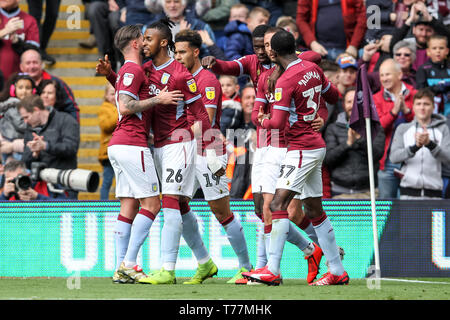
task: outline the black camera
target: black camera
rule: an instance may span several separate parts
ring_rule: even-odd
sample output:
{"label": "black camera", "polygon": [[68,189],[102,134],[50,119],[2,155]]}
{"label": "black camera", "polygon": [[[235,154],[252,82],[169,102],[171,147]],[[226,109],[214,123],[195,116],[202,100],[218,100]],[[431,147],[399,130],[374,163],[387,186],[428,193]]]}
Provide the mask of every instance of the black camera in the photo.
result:
{"label": "black camera", "polygon": [[27,175],[24,175],[20,174],[10,181],[15,184],[15,192],[28,190],[29,189],[31,188],[32,182],[31,178]]}

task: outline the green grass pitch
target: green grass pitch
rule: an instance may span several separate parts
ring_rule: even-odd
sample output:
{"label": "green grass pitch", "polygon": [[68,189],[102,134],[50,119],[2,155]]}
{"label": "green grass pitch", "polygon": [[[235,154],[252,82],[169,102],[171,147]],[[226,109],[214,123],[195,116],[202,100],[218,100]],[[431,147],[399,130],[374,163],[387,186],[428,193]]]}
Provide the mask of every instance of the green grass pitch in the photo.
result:
{"label": "green grass pitch", "polygon": [[227,279],[221,278],[208,279],[201,285],[183,285],[184,278],[177,278],[177,284],[173,285],[119,284],[113,284],[110,278],[81,278],[76,279],[66,278],[0,278],[0,300],[112,300],[116,299],[133,300],[137,299],[154,300],[277,300],[450,300],[450,278],[429,278],[414,279],[422,282],[409,282],[380,280],[378,289],[375,282],[364,279],[350,279],[350,284],[346,286],[337,286],[315,287],[308,286],[304,279],[286,279],[283,284],[277,287],[263,285],[253,286],[231,285],[226,283]]}

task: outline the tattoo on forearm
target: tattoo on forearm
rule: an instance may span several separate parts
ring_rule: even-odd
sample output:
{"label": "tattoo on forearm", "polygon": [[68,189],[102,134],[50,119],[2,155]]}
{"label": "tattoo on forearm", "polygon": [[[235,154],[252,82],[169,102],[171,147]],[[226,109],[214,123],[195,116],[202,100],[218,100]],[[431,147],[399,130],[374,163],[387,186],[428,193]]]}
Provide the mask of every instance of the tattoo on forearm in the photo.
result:
{"label": "tattoo on forearm", "polygon": [[144,111],[158,104],[159,104],[159,98],[155,97],[140,101],[134,99],[130,96],[126,95],[119,95],[119,99],[122,103],[130,112],[131,113],[136,113]]}

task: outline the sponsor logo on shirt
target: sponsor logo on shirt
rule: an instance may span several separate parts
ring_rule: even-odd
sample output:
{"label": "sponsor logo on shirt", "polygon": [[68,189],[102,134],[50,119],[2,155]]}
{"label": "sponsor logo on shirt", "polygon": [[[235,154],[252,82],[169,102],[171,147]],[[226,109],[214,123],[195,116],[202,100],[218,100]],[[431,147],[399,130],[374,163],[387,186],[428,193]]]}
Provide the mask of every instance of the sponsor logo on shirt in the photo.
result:
{"label": "sponsor logo on shirt", "polygon": [[122,81],[123,85],[128,86],[130,86],[132,83],[134,78],[134,74],[129,73],[125,73],[123,76],[123,80]]}

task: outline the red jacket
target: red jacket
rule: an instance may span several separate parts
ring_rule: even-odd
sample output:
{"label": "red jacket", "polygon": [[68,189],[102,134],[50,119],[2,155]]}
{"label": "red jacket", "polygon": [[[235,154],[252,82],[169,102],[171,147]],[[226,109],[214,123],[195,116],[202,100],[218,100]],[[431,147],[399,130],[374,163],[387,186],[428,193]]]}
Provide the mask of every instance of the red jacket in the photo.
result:
{"label": "red jacket", "polygon": [[[382,86],[381,88],[377,93],[373,95],[374,103],[376,107],[379,117],[381,125],[383,128],[385,133],[386,139],[383,156],[380,161],[380,170],[384,170],[385,161],[386,159],[388,150],[391,144],[391,140],[393,136],[394,130],[394,123],[397,119],[398,115],[394,117],[390,112],[395,104],[389,97],[385,96],[385,91]],[[405,96],[405,103],[408,108],[412,111],[405,116],[405,122],[409,122],[413,120],[414,114],[412,109],[413,103],[413,99],[414,95],[417,91],[415,88],[405,83],[404,84],[408,92]]]}
{"label": "red jacket", "polygon": [[[341,0],[342,13],[343,17],[345,34],[347,39],[347,45],[351,45],[358,48],[365,35],[366,29],[366,9],[363,0]],[[296,22],[302,36],[307,46],[309,47],[312,41],[316,40],[315,31],[315,24],[316,24],[319,0],[298,0]]]}

